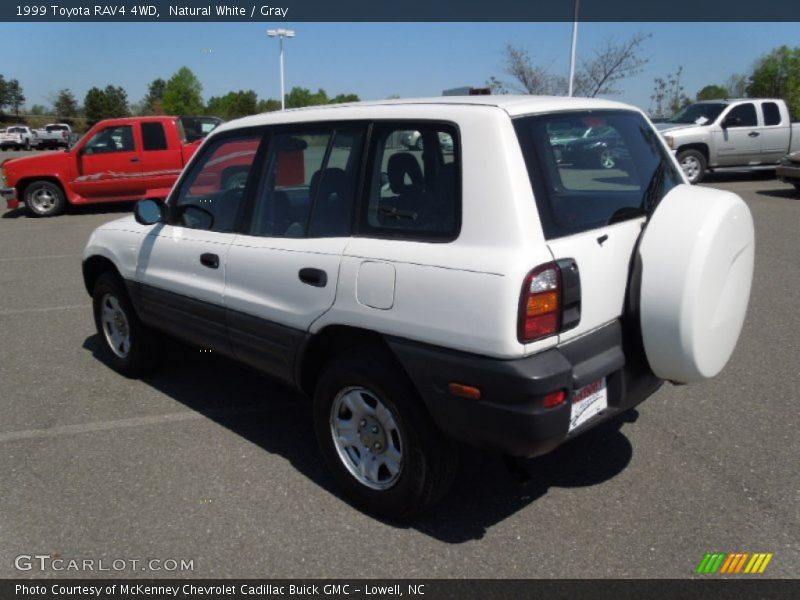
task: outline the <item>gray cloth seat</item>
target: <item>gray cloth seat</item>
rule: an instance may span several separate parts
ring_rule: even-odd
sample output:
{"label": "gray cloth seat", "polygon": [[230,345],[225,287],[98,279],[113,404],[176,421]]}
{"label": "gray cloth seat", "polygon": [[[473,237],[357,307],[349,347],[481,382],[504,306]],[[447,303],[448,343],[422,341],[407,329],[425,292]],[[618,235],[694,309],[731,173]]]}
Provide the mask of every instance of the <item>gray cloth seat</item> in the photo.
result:
{"label": "gray cloth seat", "polygon": [[309,230],[309,237],[337,237],[349,235],[351,230],[353,195],[352,186],[349,178],[344,170],[340,168],[329,168],[315,173],[310,182],[309,193],[310,199],[315,202]]}

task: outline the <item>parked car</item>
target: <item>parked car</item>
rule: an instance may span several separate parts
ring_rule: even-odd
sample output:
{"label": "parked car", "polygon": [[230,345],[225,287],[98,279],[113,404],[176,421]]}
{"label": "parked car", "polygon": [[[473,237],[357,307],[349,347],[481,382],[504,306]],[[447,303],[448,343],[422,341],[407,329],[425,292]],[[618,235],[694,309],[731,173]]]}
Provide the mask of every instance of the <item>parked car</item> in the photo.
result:
{"label": "parked car", "polygon": [[613,128],[606,126],[585,128],[578,136],[559,134],[558,128],[553,132],[548,132],[552,144],[557,151],[557,157],[559,161],[571,162],[580,166],[608,169],[612,169],[628,158],[618,133]]}
{"label": "parked car", "polygon": [[708,170],[729,167],[756,169],[767,168],[774,169],[782,156],[800,149],[800,123],[791,123],[789,111],[784,101],[780,99],[722,99],[700,102],[689,105],[672,118],[657,125],[671,149],[675,151],[679,162],[691,183],[701,182]]}
{"label": "parked car", "polygon": [[[407,518],[437,502],[454,477],[460,441],[516,456],[544,454],[647,399],[665,380],[687,383],[715,377],[726,364],[741,332],[753,274],[754,230],[748,206],[733,192],[688,186],[677,162],[640,110],[599,99],[475,96],[318,107],[249,117],[219,126],[189,163],[167,199],[139,201],[133,215],[102,225],[92,233],[83,254],[84,284],[92,299],[98,338],[109,364],[125,375],[137,376],[159,364],[160,335],[170,335],[242,362],[286,382],[313,399],[314,426],[322,457],[346,496],[364,510],[387,518]],[[565,120],[573,127],[613,128],[631,158],[628,167],[613,172],[557,162],[548,129]],[[446,133],[453,141],[452,154],[434,142],[415,152],[398,146],[396,140],[416,130],[425,141]],[[226,189],[218,175],[221,162],[247,156],[242,185]]]}
{"label": "parked car", "polygon": [[26,150],[30,149],[34,135],[32,131],[29,127],[21,125],[8,126],[3,133],[0,133],[0,149],[5,151],[11,148],[17,150]]}
{"label": "parked car", "polygon": [[800,191],[800,152],[796,152],[782,158],[776,172],[777,176],[781,181],[794,185],[797,190]]}
{"label": "parked car", "polygon": [[[419,131],[413,130],[404,133],[401,139],[401,144],[409,149],[419,150],[423,150],[424,144],[423,134]],[[440,133],[437,137],[439,143],[444,151],[448,152],[452,152],[453,146],[453,140],[447,133]]]}
{"label": "parked car", "polygon": [[53,216],[62,212],[68,204],[85,204],[135,200],[147,197],[165,197],[183,167],[198,147],[203,138],[194,136],[192,141],[187,140],[182,122],[183,117],[132,117],[105,120],[98,123],[71,149],[63,152],[10,160],[3,164],[8,187],[0,190],[10,208],[16,208],[23,201],[32,216]]}
{"label": "parked car", "polygon": [[31,143],[39,149],[56,148],[69,148],[72,134],[72,130],[70,124],[60,123],[48,124],[43,128],[33,130],[34,138]]}

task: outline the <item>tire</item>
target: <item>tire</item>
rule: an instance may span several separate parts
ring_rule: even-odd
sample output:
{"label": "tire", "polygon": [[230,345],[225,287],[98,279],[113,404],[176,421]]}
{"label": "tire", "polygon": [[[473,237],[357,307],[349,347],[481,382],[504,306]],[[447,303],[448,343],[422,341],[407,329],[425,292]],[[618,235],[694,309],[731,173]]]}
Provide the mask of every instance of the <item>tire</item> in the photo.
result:
{"label": "tire", "polygon": [[693,149],[690,149],[679,152],[677,159],[687,178],[690,184],[700,183],[703,179],[707,171],[707,161],[704,155],[698,151]]}
{"label": "tire", "polygon": [[24,197],[24,202],[31,215],[38,217],[48,217],[55,216],[64,212],[66,205],[66,200],[63,191],[57,184],[47,181],[34,181],[25,188]]}
{"label": "tire", "polygon": [[239,169],[230,169],[230,172],[224,174],[223,177],[222,190],[240,189],[239,188],[243,189],[247,181],[249,173],[249,169],[245,168]]}
{"label": "tire", "polygon": [[160,351],[159,335],[142,324],[132,307],[123,283],[117,275],[107,271],[97,279],[93,289],[93,312],[96,327],[107,362],[117,371],[128,377],[137,377],[151,372],[158,362]]}
{"label": "tire", "polygon": [[[316,386],[313,409],[314,427],[324,461],[348,500],[363,511],[388,520],[408,520],[434,505],[448,490],[454,478],[458,462],[458,448],[438,430],[413,386],[389,354],[379,347],[365,347],[359,351],[336,358],[326,367]],[[338,441],[334,440],[334,431],[339,431]],[[353,443],[343,441],[348,436]]]}
{"label": "tire", "polygon": [[606,169],[613,169],[616,165],[616,161],[611,150],[605,147],[598,155],[598,161],[601,168]]}

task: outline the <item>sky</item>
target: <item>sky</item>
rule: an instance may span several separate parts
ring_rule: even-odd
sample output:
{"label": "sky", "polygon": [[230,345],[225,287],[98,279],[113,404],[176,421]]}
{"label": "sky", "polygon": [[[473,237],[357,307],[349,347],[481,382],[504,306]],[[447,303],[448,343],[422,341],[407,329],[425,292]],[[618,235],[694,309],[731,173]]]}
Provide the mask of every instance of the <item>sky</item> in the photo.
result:
{"label": "sky", "polygon": [[[91,86],[122,85],[132,103],[145,96],[149,82],[159,77],[166,80],[182,66],[189,66],[202,82],[205,99],[235,90],[254,89],[260,98],[279,98],[278,42],[265,36],[268,23],[0,23],[0,74],[20,81],[29,105],[51,105],[59,89],[70,88],[80,103]],[[355,93],[365,100],[382,99],[394,94],[403,97],[438,96],[445,89],[464,86],[482,87],[491,75],[504,80],[503,55],[507,43],[525,48],[536,61],[553,72],[568,75],[572,23],[285,23],[280,26],[296,30],[296,38],[286,41],[286,87],[324,88],[330,97],[340,93]],[[652,35],[642,46],[642,56],[649,60],[641,73],[621,83],[621,94],[612,97],[647,110],[655,77],[665,77],[682,65],[684,90],[691,97],[707,83],[724,83],[730,74],[748,72],[759,57],[781,44],[800,45],[800,23],[580,23],[577,59],[587,58],[609,38],[622,42],[638,32]]]}

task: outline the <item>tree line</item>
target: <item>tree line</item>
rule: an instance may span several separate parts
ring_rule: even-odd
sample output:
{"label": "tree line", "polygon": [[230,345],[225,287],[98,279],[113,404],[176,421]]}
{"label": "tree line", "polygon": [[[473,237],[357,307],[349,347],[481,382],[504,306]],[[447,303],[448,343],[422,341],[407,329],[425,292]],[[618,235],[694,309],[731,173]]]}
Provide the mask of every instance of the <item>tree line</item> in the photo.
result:
{"label": "tree line", "polygon": [[[88,90],[81,105],[71,89],[61,89],[56,93],[50,109],[42,105],[33,105],[26,113],[34,116],[50,114],[61,120],[73,121],[83,118],[89,127],[103,119],[130,116],[165,115],[213,115],[228,120],[259,113],[280,110],[281,101],[271,98],[259,100],[254,90],[231,91],[224,95],[210,98],[205,103],[202,94],[203,87],[197,76],[187,67],[182,67],[168,79],[157,78],[149,84],[144,98],[139,102],[130,102],[126,91],[122,86],[108,85],[103,88],[95,86]],[[359,101],[358,95],[351,93],[329,97],[326,91],[320,88],[317,92],[301,87],[294,87],[285,96],[286,108],[297,108],[307,106]],[[23,110],[25,99],[21,86],[16,79],[6,80],[0,73],[0,115],[4,114],[4,108],[10,108],[12,114],[19,116]]]}
{"label": "tree line", "polygon": [[[709,83],[696,92],[694,100],[732,97],[774,97],[784,99],[795,118],[800,118],[800,46],[791,48],[785,45],[775,49],[758,59],[750,72],[733,74],[723,82]],[[574,81],[574,95],[587,97],[620,95],[622,82],[640,73],[649,61],[643,54],[644,47],[650,35],[639,33],[620,43],[611,38],[588,54],[578,65]],[[521,46],[509,45],[504,50],[503,77],[490,77],[486,84],[496,93],[509,93],[516,92],[539,95],[566,95],[568,86],[567,77],[556,73],[534,59],[528,50]],[[652,117],[667,117],[692,102],[681,81],[684,74],[684,67],[678,66],[674,72],[654,78],[649,112]]]}
{"label": "tree line", "polygon": [[[226,120],[280,109],[280,99],[259,99],[254,90],[240,90],[203,100],[201,82],[188,67],[182,67],[168,79],[157,78],[148,85],[147,94],[140,102],[130,102],[125,89],[121,86],[91,87],[80,104],[70,89],[61,89],[54,97],[50,108],[36,103],[25,112],[30,115],[53,115],[59,120],[83,119],[89,127],[101,119],[133,115],[190,114],[218,116]],[[696,100],[726,97],[777,97],[785,100],[795,118],[800,118],[800,48],[783,45],[759,58],[749,73],[733,74],[723,82],[708,83],[693,95]],[[638,33],[622,43],[610,38],[579,63],[574,84],[574,95],[589,97],[618,95],[624,81],[641,72],[649,60],[642,54],[649,35]],[[528,94],[564,95],[567,91],[568,79],[537,63],[528,51],[520,46],[508,45],[504,52],[504,78],[491,77],[487,83],[494,93],[522,92]],[[684,69],[680,65],[674,72],[654,78],[649,111],[652,118],[662,118],[673,114],[692,101],[683,84]],[[333,103],[359,101],[358,95],[351,93],[329,97],[323,88],[314,92],[304,87],[293,87],[285,97],[286,108],[292,108]],[[26,99],[18,79],[7,79],[0,73],[0,116],[7,109],[18,116],[23,112]]]}

